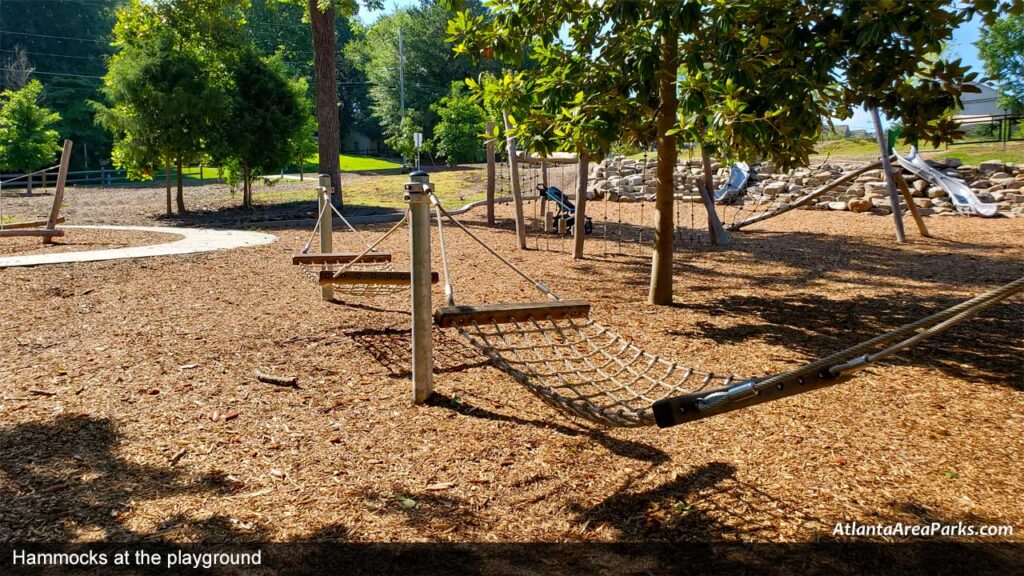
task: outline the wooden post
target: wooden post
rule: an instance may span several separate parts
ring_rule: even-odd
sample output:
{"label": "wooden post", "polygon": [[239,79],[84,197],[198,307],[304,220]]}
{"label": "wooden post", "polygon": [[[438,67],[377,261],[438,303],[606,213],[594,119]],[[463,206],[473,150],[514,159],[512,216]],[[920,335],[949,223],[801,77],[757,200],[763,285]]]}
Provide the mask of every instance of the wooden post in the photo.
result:
{"label": "wooden post", "polygon": [[589,166],[589,155],[585,152],[581,151],[578,155],[577,160],[577,175],[576,208],[574,230],[574,236],[573,259],[581,259],[584,257],[584,245],[586,233],[586,195],[588,182]]}
{"label": "wooden post", "polygon": [[486,143],[487,180],[486,187],[486,212],[488,225],[495,225],[495,220],[494,205],[496,185],[496,165],[495,144],[494,140],[496,132],[494,122],[488,121],[486,127],[487,140]]}
{"label": "wooden post", "polygon": [[567,220],[563,217],[558,218],[557,230],[559,235],[565,235],[567,232]]}
{"label": "wooden post", "polygon": [[[318,201],[318,209],[320,228],[320,253],[330,253],[333,251],[332,240],[333,213],[330,207],[333,192],[330,175],[325,174],[319,176]],[[333,287],[328,285],[321,285],[321,296],[324,301],[329,301],[333,300],[334,294]]]}
{"label": "wooden post", "polygon": [[[516,232],[519,248],[524,250],[527,248],[524,215],[523,198],[520,186],[519,173],[519,168],[517,156],[517,145],[514,137],[507,136],[507,149],[513,197],[513,202],[515,210],[515,224]],[[508,113],[503,110],[502,113],[506,132],[510,130],[511,126]]]}
{"label": "wooden post", "polygon": [[[46,228],[49,230],[54,230],[58,224],[60,210],[63,199],[66,180],[73,143],[71,140],[65,140],[63,147],[53,202],[47,224]],[[43,237],[43,243],[52,243],[52,237]]]}
{"label": "wooden post", "polygon": [[545,211],[544,232],[549,233],[553,232],[554,224],[554,214],[550,211]]}
{"label": "wooden post", "polygon": [[405,198],[410,210],[410,236],[411,270],[410,287],[412,302],[412,370],[413,400],[414,404],[423,404],[432,393],[432,373],[433,369],[432,348],[432,317],[431,286],[432,282],[431,263],[431,222],[429,192],[431,188],[428,174],[417,170],[410,175],[410,180],[405,186]]}
{"label": "wooden post", "polygon": [[907,241],[903,225],[901,212],[899,204],[899,194],[896,186],[888,150],[887,147],[887,139],[881,125],[880,114],[877,107],[873,107],[871,111],[875,130],[876,140],[881,158],[883,171],[887,185],[895,227],[897,242],[904,243]]}
{"label": "wooden post", "polygon": [[546,191],[549,185],[548,163],[542,160],[541,167],[541,173],[542,185],[544,188],[544,192],[540,194],[540,209],[541,213],[545,213],[547,210],[547,198]]}
{"label": "wooden post", "polygon": [[920,234],[924,237],[931,237],[923,219],[904,178],[901,172],[895,170],[894,175],[896,183],[901,193],[916,224]]}

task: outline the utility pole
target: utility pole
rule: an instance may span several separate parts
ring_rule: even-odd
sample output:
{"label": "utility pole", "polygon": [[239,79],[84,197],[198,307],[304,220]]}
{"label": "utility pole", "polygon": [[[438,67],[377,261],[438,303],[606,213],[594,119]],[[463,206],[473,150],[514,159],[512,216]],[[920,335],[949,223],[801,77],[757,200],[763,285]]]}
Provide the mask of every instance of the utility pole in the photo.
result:
{"label": "utility pole", "polygon": [[404,73],[404,49],[403,34],[401,28],[399,28],[398,33],[399,65],[400,95],[400,109],[401,117],[404,118],[405,114],[405,96]]}

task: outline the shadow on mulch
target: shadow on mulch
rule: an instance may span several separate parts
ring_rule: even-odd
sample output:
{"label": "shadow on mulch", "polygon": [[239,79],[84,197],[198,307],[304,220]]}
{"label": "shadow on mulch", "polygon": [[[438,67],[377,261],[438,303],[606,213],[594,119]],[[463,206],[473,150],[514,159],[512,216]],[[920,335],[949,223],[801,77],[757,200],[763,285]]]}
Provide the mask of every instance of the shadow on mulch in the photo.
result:
{"label": "shadow on mulch", "polygon": [[239,530],[228,518],[214,516],[201,520],[177,515],[164,521],[156,533],[140,533],[125,525],[120,514],[136,500],[153,500],[188,493],[203,493],[222,496],[234,493],[238,488],[224,476],[214,474],[192,479],[169,464],[165,467],[131,462],[116,453],[120,438],[114,421],[81,415],[63,415],[48,423],[27,423],[0,430],[0,526],[0,535],[32,534],[35,540],[52,543],[80,542],[83,533],[99,534],[105,541],[122,542],[159,537],[161,533],[174,531],[176,538],[223,541],[240,537],[259,539],[267,533],[259,530]]}
{"label": "shadow on mulch", "polygon": [[[757,535],[758,521],[770,535],[773,517],[799,513],[754,487],[737,482],[733,466],[718,461],[702,465],[653,489],[632,493],[627,485],[602,502],[570,511],[583,531],[609,524],[622,533],[617,542],[522,543],[439,542],[427,543],[356,543],[345,525],[333,524],[293,540],[270,542],[268,527],[255,523],[239,527],[236,520],[221,515],[199,520],[185,513],[166,518],[153,532],[141,532],[124,525],[118,512],[134,500],[152,500],[184,493],[228,494],[236,491],[227,479],[214,475],[191,480],[170,464],[165,467],[132,463],[116,454],[119,438],[114,421],[71,414],[47,424],[23,424],[0,431],[0,467],[2,474],[0,525],[4,533],[33,534],[33,543],[3,542],[0,569],[4,574],[37,574],[41,566],[12,566],[13,551],[115,554],[126,549],[166,555],[183,551],[195,554],[261,552],[260,566],[221,566],[215,573],[245,574],[270,570],[285,574],[331,574],[344,565],[346,574],[675,574],[791,574],[795,568],[802,574],[1015,574],[1024,556],[1024,547],[1009,542],[977,543],[936,539],[885,543],[877,541],[839,541],[825,529],[817,542],[793,544],[753,544],[734,541],[739,536]],[[483,504],[448,495],[421,492],[396,494],[368,494],[363,497],[385,513],[400,515],[404,523],[442,534],[441,528],[479,525],[474,510]],[[131,573],[169,574],[165,566],[92,567],[74,566],[74,574]],[[957,523],[913,503],[894,503],[893,514],[909,515],[921,522]],[[99,542],[82,542],[79,531],[101,534]],[[175,573],[205,573],[204,569],[181,569]],[[980,518],[969,518],[968,523],[992,523]],[[402,499],[412,499],[414,506],[403,506]]]}
{"label": "shadow on mulch", "polygon": [[[412,361],[411,348],[411,328],[375,328],[369,329],[348,330],[344,334],[351,339],[368,354],[375,363],[387,370],[389,378],[410,378]],[[475,350],[463,343],[461,339],[453,338],[436,328],[433,332],[434,344],[433,348],[434,374],[441,374],[457,372],[490,365],[489,361]]]}
{"label": "shadow on mulch", "polygon": [[[737,324],[721,327],[709,322],[700,322],[692,329],[672,330],[670,335],[688,338],[697,337],[720,343],[742,343],[754,340],[795,350],[808,357],[817,357],[843,349],[962,302],[966,298],[956,297],[925,299],[895,291],[891,297],[862,297],[837,301],[817,294],[796,294],[779,298],[749,296],[721,298],[706,302],[692,301],[685,306],[711,315],[739,319]],[[938,335],[885,360],[888,365],[924,364],[962,380],[1010,385],[1024,391],[1024,381],[1007,377],[1021,372],[1024,349],[1020,340],[1020,308],[1015,304],[1002,304],[986,311],[976,319],[970,320],[943,334]]]}
{"label": "shadow on mulch", "polygon": [[427,401],[427,405],[450,409],[463,415],[484,420],[513,423],[517,425],[530,426],[556,432],[569,437],[584,436],[599,444],[616,455],[657,465],[664,464],[672,460],[667,454],[658,448],[639,442],[611,437],[598,429],[580,425],[571,426],[547,420],[524,418],[516,415],[502,414],[469,404],[463,399],[454,398],[435,391]]}

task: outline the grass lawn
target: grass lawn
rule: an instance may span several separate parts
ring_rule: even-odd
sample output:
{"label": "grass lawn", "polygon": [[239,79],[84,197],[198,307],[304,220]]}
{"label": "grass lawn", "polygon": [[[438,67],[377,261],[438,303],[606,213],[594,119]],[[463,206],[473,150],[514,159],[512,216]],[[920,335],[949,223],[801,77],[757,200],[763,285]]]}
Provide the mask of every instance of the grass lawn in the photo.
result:
{"label": "grass lawn", "polygon": [[[343,184],[343,201],[349,205],[375,206],[390,208],[404,207],[403,186],[409,179],[409,175],[381,175]],[[436,194],[447,208],[457,208],[469,202],[485,199],[485,170],[458,170],[440,172],[431,174],[431,180],[435,187]],[[276,202],[315,200],[315,188],[279,191],[270,186],[258,192],[258,197],[261,201]]]}
{"label": "grass lawn", "polygon": [[972,145],[954,146],[931,157],[938,158],[958,158],[965,164],[976,165],[981,162],[994,159],[1017,164],[1024,164],[1024,142],[1012,142],[1005,145],[997,144]]}
{"label": "grass lawn", "polygon": [[[402,165],[400,160],[342,154],[339,156],[341,172],[358,172],[399,169]],[[314,155],[305,162],[305,174],[316,174],[318,167],[318,157]],[[186,179],[196,180],[200,179],[200,168],[196,166],[183,168],[183,174]],[[220,177],[217,167],[206,166],[201,174],[206,178],[216,178]],[[297,167],[289,167],[285,173],[298,173]]]}

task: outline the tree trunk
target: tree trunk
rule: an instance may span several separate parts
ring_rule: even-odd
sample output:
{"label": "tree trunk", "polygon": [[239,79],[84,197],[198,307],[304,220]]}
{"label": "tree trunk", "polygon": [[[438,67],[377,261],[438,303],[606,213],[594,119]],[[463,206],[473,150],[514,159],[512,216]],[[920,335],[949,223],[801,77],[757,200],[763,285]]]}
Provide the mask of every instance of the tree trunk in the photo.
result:
{"label": "tree trunk", "polygon": [[171,188],[170,165],[170,159],[165,157],[165,177],[166,199],[166,216],[172,216],[172,195]]}
{"label": "tree trunk", "polygon": [[31,196],[33,195],[33,182],[34,176],[31,175],[26,178],[27,182],[26,195]]}
{"label": "tree trunk", "polygon": [[656,214],[654,246],[648,303],[667,306],[672,303],[673,265],[674,215],[673,210],[675,186],[674,181],[674,170],[677,159],[676,136],[667,134],[677,122],[678,103],[676,84],[678,65],[678,37],[671,26],[662,25],[659,76],[659,91],[660,103],[657,115],[658,179],[655,207]]}
{"label": "tree trunk", "polygon": [[341,199],[341,188],[339,162],[340,146],[340,131],[338,105],[339,99],[336,62],[335,13],[333,6],[324,11],[319,10],[318,0],[308,0],[314,54],[315,76],[315,98],[318,135],[319,173],[330,175],[332,187]]}
{"label": "tree trunk", "polygon": [[248,209],[252,208],[251,181],[251,172],[247,165],[243,163],[242,170],[243,168],[243,206]]}
{"label": "tree trunk", "polygon": [[727,246],[729,242],[727,234],[723,227],[715,209],[714,199],[713,195],[714,189],[714,183],[712,171],[710,154],[705,151],[705,147],[701,144],[702,165],[703,175],[703,186],[699,187],[701,191],[702,200],[708,214],[708,228],[711,243],[718,246]]}
{"label": "tree trunk", "polygon": [[183,189],[183,171],[182,160],[180,157],[176,159],[176,185],[177,189],[176,196],[176,206],[179,214],[183,214],[187,212],[184,200]]}

